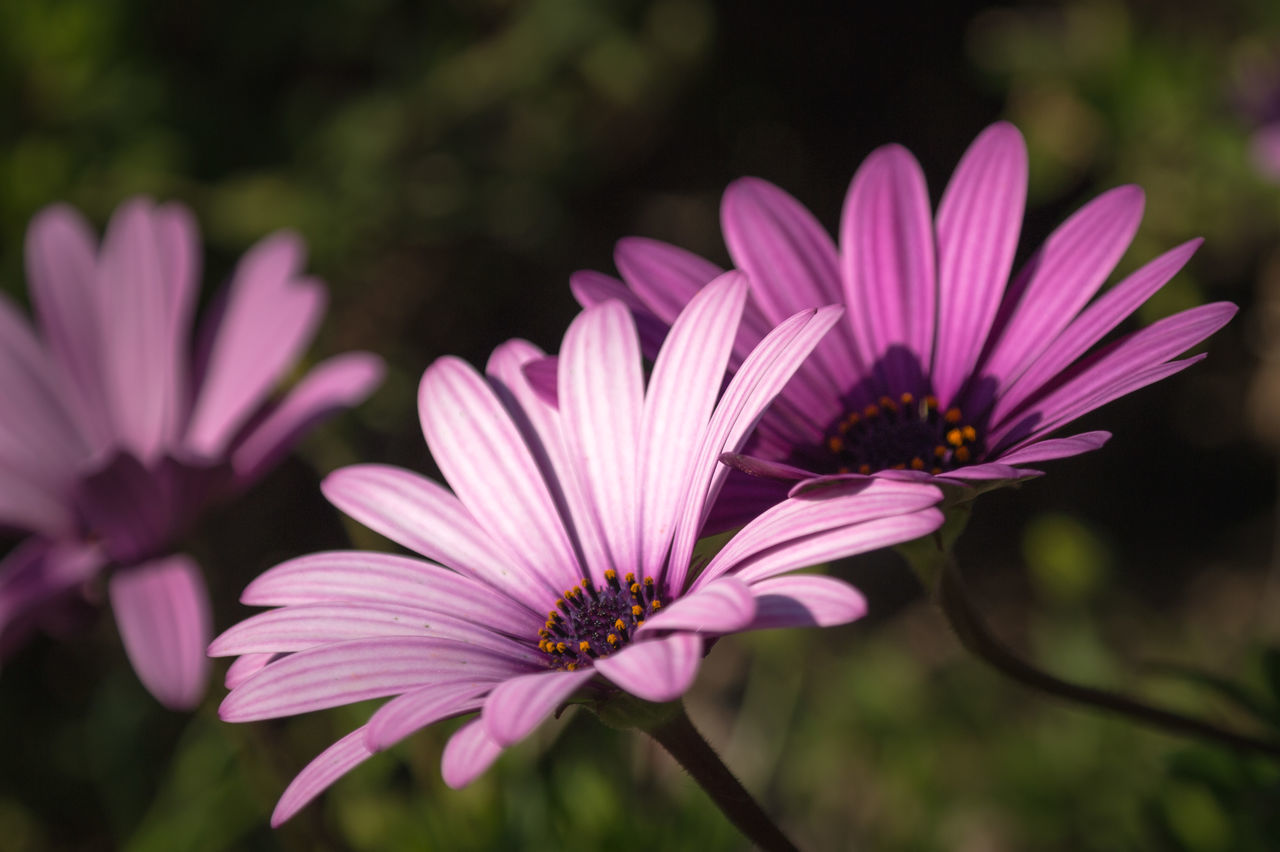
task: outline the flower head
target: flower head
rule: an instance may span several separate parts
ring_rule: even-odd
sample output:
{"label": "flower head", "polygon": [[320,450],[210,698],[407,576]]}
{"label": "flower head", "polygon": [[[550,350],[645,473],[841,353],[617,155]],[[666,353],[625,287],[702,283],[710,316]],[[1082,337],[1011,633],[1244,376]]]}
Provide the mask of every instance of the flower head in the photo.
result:
{"label": "flower head", "polygon": [[52,206],[36,216],[27,232],[26,259],[37,329],[6,299],[0,298],[0,389],[6,401],[0,419],[0,525],[31,533],[0,565],[0,655],[64,604],[86,592],[88,581],[109,568],[108,593],[126,651],[143,684],[165,705],[179,709],[194,705],[203,693],[209,665],[204,649],[213,634],[208,599],[199,569],[190,557],[171,550],[210,500],[232,494],[261,477],[317,420],[363,399],[380,379],[381,361],[365,352],[340,355],[314,368],[278,403],[268,399],[275,386],[300,357],[324,313],[325,292],[320,282],[300,275],[305,250],[296,235],[281,233],[263,240],[242,259],[220,302],[193,337],[191,329],[199,283],[199,240],[195,222],[184,206],[134,199],[115,211],[100,250],[85,220],[69,206]]}
{"label": "flower head", "polygon": [[628,309],[612,300],[586,310],[571,324],[559,353],[554,404],[535,392],[524,368],[545,356],[528,342],[512,341],[495,350],[484,377],[456,358],[441,358],[424,373],[419,394],[421,424],[429,447],[452,491],[405,470],[368,464],[339,470],[323,483],[326,497],[351,516],[427,559],[358,552],[307,555],[269,570],[246,589],[243,602],[277,607],[231,628],[210,646],[213,655],[242,655],[230,668],[221,718],[239,722],[282,716],[378,697],[397,696],[304,769],[285,792],[272,819],[277,825],[362,759],[436,720],[480,710],[480,715],[455,733],[443,753],[442,775],[452,787],[465,785],[576,693],[600,698],[623,691],[650,702],[672,701],[688,689],[710,644],[724,634],[769,627],[840,624],[861,616],[866,605],[856,590],[837,579],[789,573],[826,560],[916,538],[939,527],[938,489],[915,483],[861,481],[779,504],[740,531],[694,576],[690,571],[693,546],[727,471],[716,459],[743,443],[762,411],[842,311],[837,307],[801,311],[764,335],[724,388],[725,370],[747,296],[745,277],[732,272],[702,289],[677,316],[646,382],[637,332]]}
{"label": "flower head", "polygon": [[[1022,135],[1008,123],[996,123],[982,132],[962,158],[932,218],[922,170],[907,149],[891,144],[872,153],[857,171],[846,198],[837,247],[809,212],[784,191],[760,179],[744,178],[728,187],[722,205],[722,227],[731,258],[750,277],[753,297],[735,345],[735,360],[750,349],[773,321],[804,306],[844,302],[846,317],[819,345],[767,414],[745,452],[725,459],[743,471],[805,486],[868,475],[935,482],[952,486],[953,499],[1041,473],[1025,466],[1098,448],[1110,437],[1106,431],[1051,438],[1061,427],[1094,408],[1179,371],[1203,357],[1176,358],[1225,324],[1237,309],[1224,302],[1187,310],[1099,348],[1097,344],[1177,272],[1200,244],[1195,239],[1156,258],[1095,299],[1137,230],[1143,207],[1142,190],[1128,185],[1106,192],[1069,217],[1010,280],[1025,201],[1027,162]],[[712,263],[671,245],[636,238],[620,241],[615,257],[623,282],[589,270],[573,276],[573,291],[584,307],[610,297],[630,304],[650,346],[656,345],[682,304],[721,271]],[[732,510],[758,511],[747,491]],[[765,503],[777,495],[742,477]]]}

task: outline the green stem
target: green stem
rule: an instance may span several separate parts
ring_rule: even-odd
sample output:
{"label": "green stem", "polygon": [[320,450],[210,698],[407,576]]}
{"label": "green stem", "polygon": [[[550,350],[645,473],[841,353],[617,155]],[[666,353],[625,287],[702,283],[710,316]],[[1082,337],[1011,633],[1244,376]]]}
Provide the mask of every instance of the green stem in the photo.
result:
{"label": "green stem", "polygon": [[963,646],[1003,674],[1029,687],[1081,705],[1114,713],[1173,734],[1203,739],[1244,753],[1258,753],[1280,759],[1280,744],[1226,730],[1204,721],[1150,705],[1117,693],[1064,681],[1035,667],[1018,657],[994,635],[974,606],[954,558],[948,556],[942,570],[938,592],[941,609]]}
{"label": "green stem", "polygon": [[798,852],[797,848],[782,832],[724,764],[712,748],[696,729],[681,705],[678,711],[661,722],[645,729],[693,778],[708,794],[729,820],[754,844],[767,852]]}

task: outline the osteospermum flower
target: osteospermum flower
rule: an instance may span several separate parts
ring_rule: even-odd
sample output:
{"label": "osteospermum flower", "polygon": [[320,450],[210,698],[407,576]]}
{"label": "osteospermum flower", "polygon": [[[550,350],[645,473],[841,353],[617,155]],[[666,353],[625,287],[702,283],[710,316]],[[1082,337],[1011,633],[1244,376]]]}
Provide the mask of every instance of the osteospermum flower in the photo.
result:
{"label": "osteospermum flower", "polygon": [[[751,279],[753,297],[734,351],[740,359],[776,320],[804,306],[843,302],[848,308],[843,322],[823,340],[763,420],[745,454],[725,457],[739,469],[783,482],[815,483],[867,475],[931,480],[963,487],[957,497],[1041,473],[1026,466],[1099,448],[1111,435],[1101,431],[1051,438],[1059,429],[1090,410],[1183,369],[1203,357],[1176,358],[1225,324],[1237,308],[1222,302],[1184,311],[1099,348],[1098,344],[1181,268],[1201,241],[1193,240],[1156,258],[1094,299],[1133,238],[1143,211],[1143,192],[1130,185],[1107,191],[1068,218],[1010,281],[1025,199],[1027,165],[1024,141],[1014,126],[999,122],[982,132],[962,158],[932,219],[922,170],[907,149],[892,144],[875,151],[858,169],[846,198],[837,247],[811,214],[792,197],[763,179],[745,178],[730,185],[723,198],[722,225],[730,256]],[[685,302],[721,271],[711,262],[670,245],[634,238],[620,241],[615,256],[623,281],[591,271],[575,274],[572,289],[584,307],[609,297],[626,300],[652,348]],[[742,479],[737,509],[750,512],[777,496],[765,480]]]}
{"label": "osteospermum flower", "polygon": [[368,464],[339,470],[324,481],[324,492],[341,510],[427,559],[359,552],[331,552],[302,557],[270,569],[245,590],[244,603],[279,607],[236,625],[212,643],[211,655],[241,655],[228,672],[230,691],[219,712],[224,720],[241,722],[289,715],[374,698],[397,695],[303,770],[284,793],[272,819],[277,825],[368,755],[439,719],[480,711],[449,740],[442,757],[442,777],[453,787],[466,785],[576,693],[600,699],[623,691],[649,702],[669,702],[686,692],[710,643],[723,634],[770,627],[840,624],[864,614],[860,593],[839,579],[789,573],[829,559],[916,538],[939,527],[938,489],[914,483],[862,481],[780,504],[741,530],[694,576],[689,569],[694,542],[727,471],[716,459],[743,442],[762,411],[841,312],[838,307],[799,312],[765,335],[720,394],[748,288],[741,274],[729,273],[694,296],[675,320],[646,385],[636,328],[624,305],[609,300],[584,312],[570,325],[559,356],[555,405],[535,392],[523,368],[544,355],[525,341],[511,341],[494,352],[484,377],[456,358],[441,358],[423,374],[419,397],[421,423],[429,448],[453,491],[405,470]]}
{"label": "osteospermum flower", "polygon": [[27,233],[26,260],[37,329],[4,297],[0,303],[0,525],[31,533],[0,565],[0,657],[70,601],[95,595],[91,581],[106,570],[108,595],[128,657],[142,682],[161,703],[178,709],[193,706],[203,694],[209,662],[204,652],[213,631],[208,596],[197,564],[173,548],[209,500],[237,493],[268,470],[306,430],[327,415],[362,400],[380,380],[381,361],[367,353],[348,353],[313,368],[279,403],[268,400],[273,388],[298,360],[323,315],[326,294],[320,281],[300,275],[305,250],[296,235],[281,233],[263,240],[242,259],[216,310],[204,319],[193,341],[191,327],[199,286],[200,245],[196,224],[184,206],[134,199],[116,210],[100,249],[83,217],[65,205],[52,206],[36,216]]}

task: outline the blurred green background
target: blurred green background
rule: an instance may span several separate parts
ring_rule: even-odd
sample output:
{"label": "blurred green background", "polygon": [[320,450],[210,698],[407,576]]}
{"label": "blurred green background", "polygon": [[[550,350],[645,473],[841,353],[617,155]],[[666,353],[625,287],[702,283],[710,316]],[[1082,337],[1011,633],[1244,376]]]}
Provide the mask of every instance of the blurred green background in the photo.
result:
{"label": "blurred green background", "polygon": [[[451,0],[284,0],[273,3],[11,0],[0,4],[0,286],[23,303],[22,236],[30,215],[55,199],[77,204],[100,226],[122,198],[141,192],[190,204],[205,232],[206,297],[246,246],[278,226],[302,231],[333,303],[313,358],[356,347],[381,353],[392,371],[372,401],[318,434],[245,500],[216,514],[191,543],[213,585],[219,629],[247,614],[235,599],[248,580],[279,560],[327,546],[391,546],[338,518],[316,489],[323,472],[360,459],[434,472],[413,413],[416,379],[433,357],[452,352],[481,363],[495,344],[516,335],[553,349],[574,310],[566,279],[577,268],[611,269],[612,242],[631,233],[666,239],[726,262],[716,214],[721,190],[736,176],[759,174],[789,189],[832,228],[856,163],[878,144],[901,141],[919,156],[935,197],[965,146],[992,119],[1012,118],[1029,139],[1032,179],[1021,257],[1084,200],[1119,182],[1144,186],[1148,214],[1122,271],[1198,234],[1208,241],[1184,272],[1140,315],[1143,322],[1205,300],[1234,299],[1244,310],[1194,370],[1114,404],[1081,425],[1117,433],[1101,452],[1052,464],[1045,479],[983,497],[959,550],[982,607],[1013,646],[1055,672],[1142,695],[1245,730],[1280,735],[1280,598],[1274,568],[1280,405],[1280,187],[1250,158],[1250,134],[1280,117],[1280,6],[1265,0],[914,5],[692,0]],[[1031,696],[964,656],[900,559],[887,553],[833,568],[868,591],[872,616],[846,629],[768,634],[720,642],[687,703],[695,721],[804,849],[821,850],[1268,850],[1280,848],[1280,769]],[[437,769],[447,725],[429,730],[357,770],[279,831],[266,820],[282,787],[312,756],[367,717],[368,706],[235,727],[216,721],[220,682],[192,717],[159,709],[129,671],[109,617],[100,615],[84,636],[33,641],[0,675],[0,850],[742,849],[745,845],[680,770],[650,744],[571,712],[510,752],[471,789],[448,791]]]}

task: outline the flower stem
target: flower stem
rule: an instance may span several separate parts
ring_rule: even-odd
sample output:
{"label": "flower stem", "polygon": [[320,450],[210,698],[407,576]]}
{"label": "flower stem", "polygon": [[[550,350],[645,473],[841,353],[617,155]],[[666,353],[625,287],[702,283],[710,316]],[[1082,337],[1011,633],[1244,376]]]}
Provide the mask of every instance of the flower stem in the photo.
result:
{"label": "flower stem", "polygon": [[1014,654],[990,629],[972,603],[955,558],[948,556],[942,570],[938,591],[941,609],[963,646],[1003,674],[1029,687],[1078,704],[1118,714],[1137,722],[1175,734],[1202,739],[1245,753],[1257,753],[1280,759],[1280,744],[1230,731],[1201,720],[1147,704],[1117,693],[1065,681],[1035,667]]}
{"label": "flower stem", "polygon": [[697,730],[681,705],[678,712],[659,724],[645,729],[693,778],[707,793],[730,821],[754,844],[767,852],[798,852],[797,848],[782,832],[724,764],[712,748]]}

